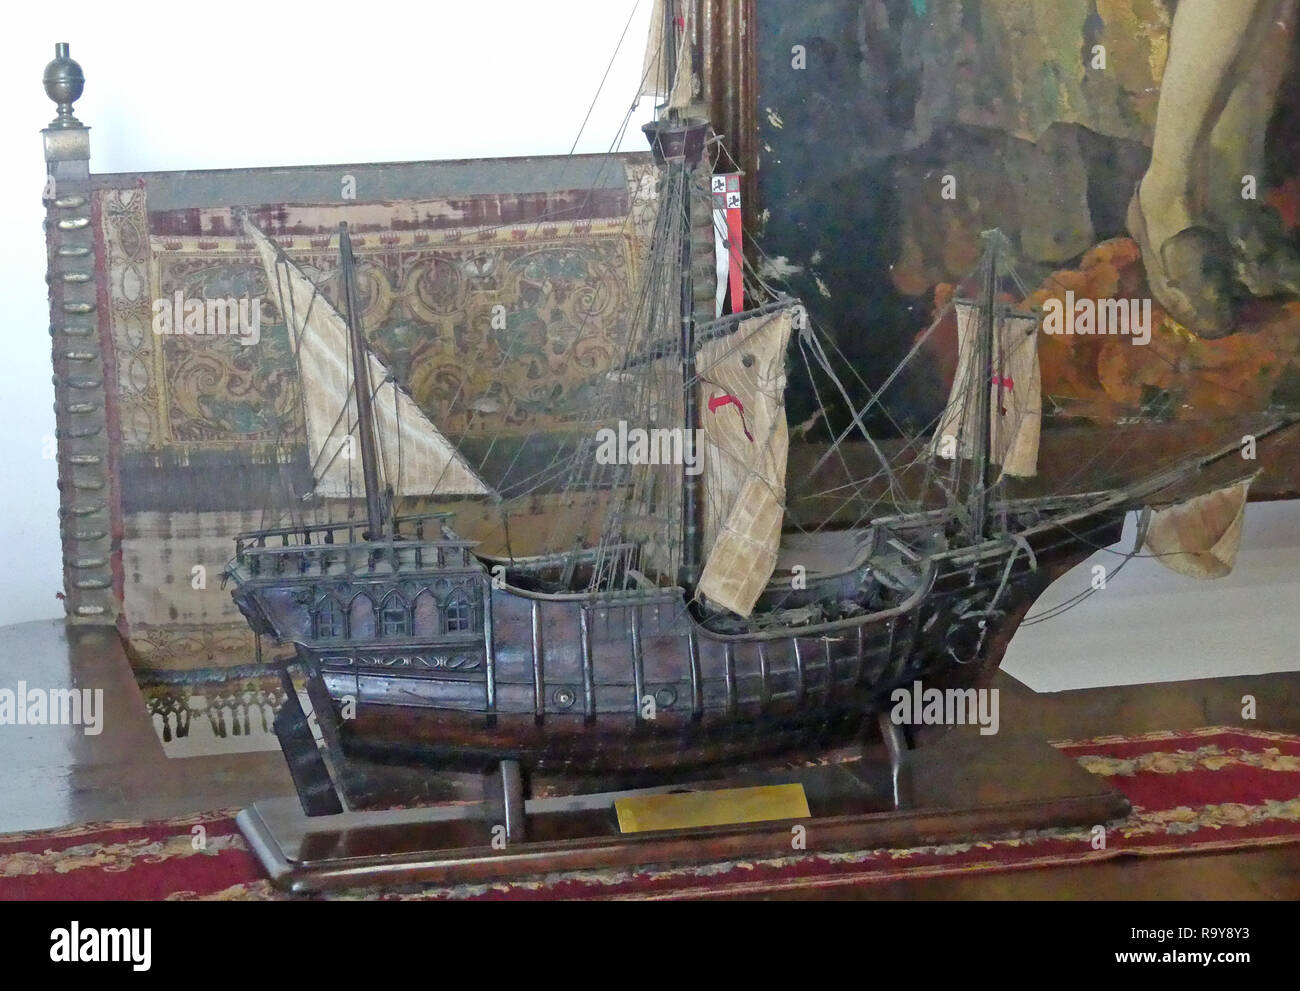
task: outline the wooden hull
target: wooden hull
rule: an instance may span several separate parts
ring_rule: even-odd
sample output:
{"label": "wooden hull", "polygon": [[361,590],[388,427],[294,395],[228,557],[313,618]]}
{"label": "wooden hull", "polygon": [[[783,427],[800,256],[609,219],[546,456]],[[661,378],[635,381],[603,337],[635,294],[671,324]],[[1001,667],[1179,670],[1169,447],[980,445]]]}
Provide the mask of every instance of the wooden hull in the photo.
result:
{"label": "wooden hull", "polygon": [[441,770],[484,770],[504,759],[519,760],[526,769],[545,775],[618,775],[629,782],[685,769],[737,764],[767,757],[809,755],[872,734],[875,714],[891,706],[890,692],[919,680],[927,688],[974,688],[989,681],[1022,617],[1050,583],[1095,551],[1118,540],[1124,515],[1114,508],[1071,522],[1068,528],[1039,528],[1026,534],[1025,546],[1006,541],[930,560],[924,585],[893,609],[803,631],[725,636],[708,631],[684,608],[680,589],[655,590],[627,603],[594,602],[587,597],[533,595],[507,588],[490,590],[482,639],[463,647],[456,671],[417,644],[402,652],[371,646],[340,650],[299,645],[299,658],[310,673],[309,690],[333,757]]}

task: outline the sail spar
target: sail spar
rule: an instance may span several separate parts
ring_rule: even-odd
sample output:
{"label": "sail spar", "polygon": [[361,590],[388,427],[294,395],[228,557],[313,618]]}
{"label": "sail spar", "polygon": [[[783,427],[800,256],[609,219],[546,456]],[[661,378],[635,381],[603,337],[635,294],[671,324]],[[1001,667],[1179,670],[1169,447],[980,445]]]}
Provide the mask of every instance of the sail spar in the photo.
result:
{"label": "sail spar", "polygon": [[[316,495],[328,498],[349,498],[360,483],[360,469],[353,461],[357,450],[358,416],[349,361],[347,324],[343,317],[296,264],[262,232],[245,219],[244,225],[261,258],[272,296],[285,319],[298,368]],[[367,353],[372,390],[376,432],[381,439],[381,469],[385,480],[397,496],[449,495],[488,495],[492,491],[405,391],[398,389],[386,366],[371,352]]]}
{"label": "sail spar", "polygon": [[[1037,346],[1037,316],[999,311],[995,323],[989,426],[990,459],[1001,467],[1003,476],[1030,477],[1036,475],[1042,414],[1041,375]],[[958,364],[947,406],[934,436],[933,449],[942,458],[973,458],[975,453],[977,386],[983,376],[977,366],[980,308],[966,300],[955,301],[958,341]]]}

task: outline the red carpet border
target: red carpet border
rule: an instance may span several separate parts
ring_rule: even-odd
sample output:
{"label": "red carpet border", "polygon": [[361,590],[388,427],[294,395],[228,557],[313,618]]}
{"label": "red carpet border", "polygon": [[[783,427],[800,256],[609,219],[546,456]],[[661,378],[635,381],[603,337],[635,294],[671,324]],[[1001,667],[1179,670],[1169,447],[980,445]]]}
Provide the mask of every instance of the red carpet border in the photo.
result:
{"label": "red carpet border", "polygon": [[[1130,800],[1134,810],[1127,818],[1108,824],[1105,849],[1094,849],[1089,829],[1050,829],[934,846],[802,855],[671,868],[572,873],[490,884],[348,892],[324,896],[335,899],[667,899],[778,894],[785,891],[855,886],[925,877],[1027,869],[1131,856],[1176,855],[1300,842],[1300,736],[1222,727],[1053,743],[1091,772],[1105,777]],[[0,836],[0,899],[207,899],[244,900],[290,899],[272,888],[236,828],[232,809],[152,822],[102,822]]]}

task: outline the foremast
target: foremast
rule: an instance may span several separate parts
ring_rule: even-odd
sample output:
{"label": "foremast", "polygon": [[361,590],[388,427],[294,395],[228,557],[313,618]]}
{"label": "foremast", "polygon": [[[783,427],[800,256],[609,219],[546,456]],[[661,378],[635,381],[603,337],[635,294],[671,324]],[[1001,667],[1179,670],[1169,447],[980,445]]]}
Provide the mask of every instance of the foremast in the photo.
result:
{"label": "foremast", "polygon": [[1041,376],[1036,347],[1037,315],[1014,312],[1010,304],[998,300],[1005,257],[1010,254],[1010,244],[999,230],[990,230],[981,234],[986,246],[979,271],[981,283],[977,299],[953,301],[957,319],[958,363],[949,400],[934,436],[933,450],[939,457],[954,460],[947,500],[955,529],[950,533],[976,545],[984,541],[1000,527],[993,511],[995,489],[1006,475],[1026,477],[1036,474],[1041,404]]}
{"label": "foremast", "polygon": [[971,488],[968,506],[971,523],[971,544],[982,543],[989,528],[988,510],[993,483],[992,466],[992,388],[995,381],[994,354],[998,276],[998,258],[1003,236],[1000,231],[994,230],[982,234],[988,246],[984,262],[981,309],[974,367],[979,369],[976,392]]}

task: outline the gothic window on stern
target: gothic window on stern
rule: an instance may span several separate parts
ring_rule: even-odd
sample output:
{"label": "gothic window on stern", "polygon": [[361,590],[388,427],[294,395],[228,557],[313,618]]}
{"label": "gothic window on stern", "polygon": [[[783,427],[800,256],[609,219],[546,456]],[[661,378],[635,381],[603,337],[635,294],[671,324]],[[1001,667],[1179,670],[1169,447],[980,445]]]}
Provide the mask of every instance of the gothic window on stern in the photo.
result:
{"label": "gothic window on stern", "polygon": [[467,632],[472,629],[472,607],[463,592],[455,592],[448,601],[445,613],[445,629],[447,633]]}
{"label": "gothic window on stern", "polygon": [[381,628],[383,637],[400,637],[409,636],[411,631],[410,620],[410,611],[406,602],[399,593],[393,592],[384,601],[381,612]]}
{"label": "gothic window on stern", "polygon": [[315,611],[315,635],[317,639],[340,639],[346,636],[346,625],[344,611],[339,603],[330,595],[318,601]]}

